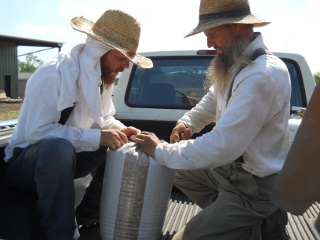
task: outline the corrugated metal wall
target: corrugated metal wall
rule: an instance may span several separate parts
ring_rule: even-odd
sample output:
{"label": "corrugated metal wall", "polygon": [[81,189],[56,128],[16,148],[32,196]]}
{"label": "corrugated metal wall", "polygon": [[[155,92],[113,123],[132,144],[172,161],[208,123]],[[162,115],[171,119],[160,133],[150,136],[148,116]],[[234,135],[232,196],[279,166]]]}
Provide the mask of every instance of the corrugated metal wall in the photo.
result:
{"label": "corrugated metal wall", "polygon": [[[1,42],[0,40],[0,87],[1,89],[5,89],[5,91],[10,91],[11,98],[17,98],[18,96],[18,73],[17,52],[17,48],[15,44],[14,43],[6,42]],[[9,86],[8,87],[9,81],[11,86]],[[6,78],[7,80],[4,79]]]}

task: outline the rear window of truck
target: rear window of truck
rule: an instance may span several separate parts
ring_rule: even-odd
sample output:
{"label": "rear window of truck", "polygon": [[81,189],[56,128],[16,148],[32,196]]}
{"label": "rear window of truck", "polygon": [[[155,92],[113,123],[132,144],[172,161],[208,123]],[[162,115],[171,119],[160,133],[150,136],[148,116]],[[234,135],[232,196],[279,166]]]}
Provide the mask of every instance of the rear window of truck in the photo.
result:
{"label": "rear window of truck", "polygon": [[128,90],[126,94],[126,99],[127,105],[135,107],[181,109],[190,109],[197,104],[204,95],[205,95],[206,91],[203,86],[207,69],[210,64],[212,57],[206,57],[198,58],[154,58],[152,59],[154,67],[151,69],[143,69],[138,67],[134,67],[130,79]]}
{"label": "rear window of truck", "polygon": [[[154,67],[151,69],[144,69],[134,66],[130,78],[126,94],[126,104],[131,107],[152,108],[179,109],[190,109],[198,103],[207,91],[204,87],[204,82],[207,69],[212,59],[212,56],[196,57],[170,58],[166,57],[152,58]],[[291,106],[300,107],[306,107],[306,97],[304,93],[303,83],[301,74],[297,64],[289,59],[282,59],[286,64],[290,74],[292,86]]]}

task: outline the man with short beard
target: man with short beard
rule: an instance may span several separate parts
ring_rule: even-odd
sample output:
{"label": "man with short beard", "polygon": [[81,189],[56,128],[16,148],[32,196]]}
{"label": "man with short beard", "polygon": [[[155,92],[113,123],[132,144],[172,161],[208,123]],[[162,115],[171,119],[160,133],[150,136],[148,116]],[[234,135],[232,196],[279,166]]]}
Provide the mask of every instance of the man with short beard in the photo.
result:
{"label": "man with short beard", "polygon": [[[273,239],[287,239],[285,228],[287,217],[286,213],[278,208],[271,202],[270,194],[284,163],[289,147],[289,130],[288,123],[290,111],[290,98],[291,90],[289,73],[284,63],[268,51],[260,33],[253,31],[253,27],[263,26],[269,23],[258,18],[251,14],[248,0],[201,0],[200,4],[199,25],[186,36],[204,32],[207,39],[207,45],[216,49],[218,55],[212,62],[208,70],[206,83],[211,85],[208,92],[196,106],[179,119],[170,136],[171,144],[159,140],[153,133],[143,132],[137,136],[135,141],[140,144],[144,151],[155,158],[159,164],[178,170],[173,183],[203,210],[194,217],[174,236],[174,240],[182,239],[186,240],[209,239],[227,240],[238,239],[248,240]],[[211,131],[195,139],[190,139],[192,134],[200,131],[216,119],[216,125]]]}
{"label": "man with short beard", "polygon": [[[105,165],[107,148],[114,149],[119,147],[128,142],[129,136],[138,134],[140,130],[133,127],[128,127],[114,118],[115,111],[111,96],[114,82],[118,73],[129,67],[129,61],[143,68],[152,68],[151,60],[137,54],[140,34],[140,24],[131,15],[119,10],[108,10],[94,23],[82,17],[76,17],[71,20],[71,27],[88,35],[85,43],[75,46],[70,53],[61,53],[57,57],[43,63],[28,81],[24,100],[20,113],[17,126],[14,130],[11,140],[5,150],[6,172],[10,183],[15,187],[22,190],[36,193],[38,199],[37,206],[40,218],[42,231],[34,232],[30,222],[22,222],[27,232],[21,231],[19,239],[32,239],[65,240],[78,239],[79,235],[77,225],[89,225],[99,222],[99,209]],[[89,175],[94,170],[93,178],[76,212],[75,209],[75,196],[74,179]],[[70,105],[74,105],[71,114],[66,114]]]}

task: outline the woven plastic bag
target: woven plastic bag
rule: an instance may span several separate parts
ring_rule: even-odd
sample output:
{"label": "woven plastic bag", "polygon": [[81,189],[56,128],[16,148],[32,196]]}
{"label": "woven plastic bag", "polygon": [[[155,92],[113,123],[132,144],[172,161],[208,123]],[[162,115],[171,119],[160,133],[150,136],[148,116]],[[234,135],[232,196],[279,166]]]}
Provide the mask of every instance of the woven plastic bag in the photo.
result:
{"label": "woven plastic bag", "polygon": [[136,143],[128,143],[116,150],[108,150],[101,201],[100,214],[100,234],[102,240],[111,239],[123,239],[127,240],[136,239],[141,239],[151,240],[160,238],[168,204],[169,197],[171,192],[174,174],[174,170],[158,164],[154,159],[143,152]]}

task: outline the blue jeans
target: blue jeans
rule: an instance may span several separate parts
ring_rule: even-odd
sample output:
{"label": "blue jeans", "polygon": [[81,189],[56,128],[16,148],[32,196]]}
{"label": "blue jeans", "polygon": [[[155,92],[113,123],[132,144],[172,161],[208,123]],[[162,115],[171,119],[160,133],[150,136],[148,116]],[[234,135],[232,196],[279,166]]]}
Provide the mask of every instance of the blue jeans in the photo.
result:
{"label": "blue jeans", "polygon": [[41,217],[41,221],[46,239],[51,240],[55,239],[64,240],[70,240],[74,238],[74,235],[77,230],[77,225],[75,219],[75,198],[74,179],[88,175],[93,169],[97,170],[89,186],[86,191],[83,201],[89,205],[99,206],[100,202],[107,148],[101,148],[94,152],[84,152],[76,153],[74,147],[68,140],[61,138],[53,138],[44,140],[20,150],[19,154],[16,150],[13,157],[7,165],[6,171],[9,182],[15,187],[21,190],[35,192],[38,197],[38,207]]}

